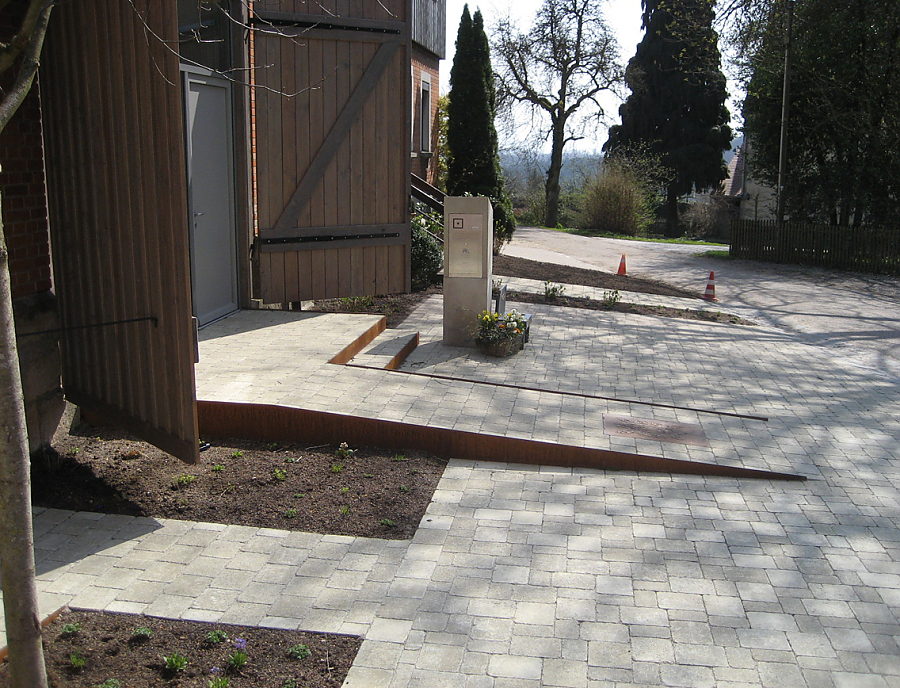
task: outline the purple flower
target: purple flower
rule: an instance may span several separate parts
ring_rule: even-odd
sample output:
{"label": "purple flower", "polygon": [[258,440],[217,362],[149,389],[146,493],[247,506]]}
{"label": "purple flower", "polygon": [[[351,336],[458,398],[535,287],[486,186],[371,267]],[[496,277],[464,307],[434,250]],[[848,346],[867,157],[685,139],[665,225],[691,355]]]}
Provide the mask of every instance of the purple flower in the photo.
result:
{"label": "purple flower", "polygon": [[244,651],[247,646],[247,641],[241,638],[237,638],[234,642],[235,648],[240,651]]}
{"label": "purple flower", "polygon": [[214,667],[211,668],[209,673],[214,675],[218,675],[222,673],[220,668],[214,666]]}

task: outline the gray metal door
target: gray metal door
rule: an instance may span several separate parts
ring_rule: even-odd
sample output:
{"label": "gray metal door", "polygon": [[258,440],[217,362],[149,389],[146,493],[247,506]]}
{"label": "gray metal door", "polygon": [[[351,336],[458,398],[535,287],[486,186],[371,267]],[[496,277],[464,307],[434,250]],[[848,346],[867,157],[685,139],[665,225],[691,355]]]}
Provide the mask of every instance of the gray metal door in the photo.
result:
{"label": "gray metal door", "polygon": [[236,247],[231,119],[231,86],[226,80],[182,66],[185,98],[186,140],[189,209],[191,224],[191,260],[193,311],[202,326],[238,309]]}

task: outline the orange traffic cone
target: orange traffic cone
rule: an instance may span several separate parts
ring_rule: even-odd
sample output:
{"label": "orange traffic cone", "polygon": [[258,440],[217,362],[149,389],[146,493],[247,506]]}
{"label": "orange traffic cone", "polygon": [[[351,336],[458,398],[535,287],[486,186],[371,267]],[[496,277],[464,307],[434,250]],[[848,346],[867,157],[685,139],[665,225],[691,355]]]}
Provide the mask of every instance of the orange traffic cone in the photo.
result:
{"label": "orange traffic cone", "polygon": [[626,265],[625,254],[623,253],[621,257],[619,267],[618,266],[617,276],[626,276]]}
{"label": "orange traffic cone", "polygon": [[704,294],[702,298],[706,300],[713,301],[717,301],[715,294],[715,280],[714,271],[711,270],[708,283]]}

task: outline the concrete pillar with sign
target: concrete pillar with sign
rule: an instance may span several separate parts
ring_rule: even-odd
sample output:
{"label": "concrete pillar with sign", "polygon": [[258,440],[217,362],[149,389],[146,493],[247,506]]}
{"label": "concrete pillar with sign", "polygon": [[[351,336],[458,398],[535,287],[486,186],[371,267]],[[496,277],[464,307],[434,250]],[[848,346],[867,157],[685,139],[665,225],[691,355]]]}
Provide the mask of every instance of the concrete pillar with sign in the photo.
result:
{"label": "concrete pillar with sign", "polygon": [[490,310],[492,282],[493,215],[490,199],[483,197],[445,197],[444,223],[443,344],[450,346],[475,346],[474,336],[478,325],[478,316],[484,310]]}

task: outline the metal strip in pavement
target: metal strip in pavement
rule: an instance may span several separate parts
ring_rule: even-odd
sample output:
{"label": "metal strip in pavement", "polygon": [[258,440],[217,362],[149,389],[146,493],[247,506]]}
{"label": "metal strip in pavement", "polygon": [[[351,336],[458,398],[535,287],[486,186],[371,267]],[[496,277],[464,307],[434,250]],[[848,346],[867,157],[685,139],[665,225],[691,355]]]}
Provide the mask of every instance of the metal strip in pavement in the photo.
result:
{"label": "metal strip in pavement", "polygon": [[505,383],[493,382],[428,373],[382,368],[360,364],[346,363],[346,367],[380,371],[452,382],[459,382],[525,391],[580,398],[615,402],[678,410],[764,422],[768,422],[768,417],[750,415],[731,412],[687,407],[656,402],[651,402],[588,394],[576,392],[530,387]]}

